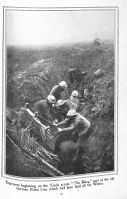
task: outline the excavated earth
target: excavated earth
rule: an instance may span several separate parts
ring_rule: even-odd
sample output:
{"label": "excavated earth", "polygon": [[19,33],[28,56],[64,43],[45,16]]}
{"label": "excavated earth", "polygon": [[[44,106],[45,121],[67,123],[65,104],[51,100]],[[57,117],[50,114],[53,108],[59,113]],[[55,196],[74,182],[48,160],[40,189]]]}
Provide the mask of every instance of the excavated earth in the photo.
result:
{"label": "excavated earth", "polygon": [[[64,80],[69,84],[69,95],[73,89],[77,89],[81,94],[85,88],[88,89],[88,95],[87,99],[83,99],[82,111],[80,113],[90,120],[92,124],[93,131],[89,136],[85,144],[83,157],[84,169],[83,173],[91,172],[91,173],[103,171],[110,171],[114,170],[114,136],[116,137],[116,131],[114,135],[114,74],[115,69],[114,52],[114,44],[107,42],[103,42],[99,48],[90,43],[88,44],[83,43],[71,45],[43,47],[28,47],[13,47],[9,46],[7,49],[7,108],[7,116],[11,119],[15,118],[15,112],[17,111],[28,102],[31,110],[36,101],[46,98],[53,86]],[[12,175],[28,177],[40,177],[47,176],[38,165],[26,156],[14,145],[7,139],[6,142],[6,173]],[[77,68],[87,73],[82,81],[78,83],[71,84],[68,74],[68,69],[75,69]],[[105,73],[100,77],[95,77],[94,73],[97,69],[102,69]],[[68,173],[72,171],[71,164],[70,166],[64,165],[62,169],[64,173]]]}

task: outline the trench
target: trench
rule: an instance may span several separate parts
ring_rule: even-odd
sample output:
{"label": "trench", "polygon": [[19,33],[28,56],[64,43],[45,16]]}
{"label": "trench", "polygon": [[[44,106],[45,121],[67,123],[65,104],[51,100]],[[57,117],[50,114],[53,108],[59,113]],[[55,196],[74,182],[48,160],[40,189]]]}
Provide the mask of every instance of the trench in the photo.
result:
{"label": "trench", "polygon": [[[30,50],[15,48],[7,48],[7,107],[9,110],[9,116],[12,120],[16,115],[11,113],[17,111],[27,103],[29,103],[31,110],[36,101],[41,99],[45,99],[54,85],[58,84],[61,81],[66,81],[68,85],[70,94],[72,90],[76,89],[81,93],[84,88],[89,88],[89,97],[82,109],[81,114],[88,118],[95,125],[93,134],[89,138],[87,143],[85,146],[85,151],[83,157],[84,165],[86,162],[91,172],[95,172],[109,170],[113,170],[114,154],[113,148],[114,144],[113,138],[114,134],[114,93],[113,89],[114,83],[114,58],[113,45],[105,44],[99,49],[94,48],[91,46],[85,46],[71,47],[73,46],[67,47],[51,48],[36,50],[38,49]],[[24,158],[21,153],[19,153],[15,147],[9,146],[11,145],[7,140],[7,152],[6,156],[7,168],[6,172],[12,175],[14,174],[18,176],[33,176],[42,177],[46,175],[43,172],[33,164],[29,164],[29,162],[25,168]],[[78,68],[88,73],[81,83],[77,83],[71,84],[69,79],[68,72],[69,69]],[[94,71],[100,68],[101,66],[105,72],[105,76],[99,79],[93,78]],[[71,171],[67,167],[68,163],[65,166],[65,173]],[[87,169],[84,173],[89,173]],[[21,169],[18,170],[19,164]],[[104,50],[108,48],[108,52]]]}

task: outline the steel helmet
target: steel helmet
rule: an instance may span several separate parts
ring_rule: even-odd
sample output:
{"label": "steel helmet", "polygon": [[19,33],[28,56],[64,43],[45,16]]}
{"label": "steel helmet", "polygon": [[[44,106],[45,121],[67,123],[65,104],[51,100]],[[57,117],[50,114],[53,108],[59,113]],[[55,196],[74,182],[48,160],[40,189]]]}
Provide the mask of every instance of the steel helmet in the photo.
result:
{"label": "steel helmet", "polygon": [[74,109],[72,109],[68,111],[67,116],[71,117],[72,116],[76,116],[77,114],[76,110]]}
{"label": "steel helmet", "polygon": [[64,81],[63,81],[59,83],[59,85],[66,88],[67,87],[67,83]]}
{"label": "steel helmet", "polygon": [[76,97],[80,96],[79,95],[78,91],[77,90],[73,90],[75,91],[72,91],[71,96]]}
{"label": "steel helmet", "polygon": [[56,98],[52,95],[48,95],[48,97],[47,98],[50,103],[55,104],[56,102]]}

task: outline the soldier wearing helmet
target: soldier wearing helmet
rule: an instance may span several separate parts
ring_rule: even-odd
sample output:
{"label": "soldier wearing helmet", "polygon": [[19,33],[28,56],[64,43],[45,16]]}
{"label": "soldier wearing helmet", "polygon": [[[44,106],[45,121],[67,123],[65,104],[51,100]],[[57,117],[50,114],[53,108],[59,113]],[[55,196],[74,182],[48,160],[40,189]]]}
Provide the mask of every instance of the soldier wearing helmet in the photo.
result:
{"label": "soldier wearing helmet", "polygon": [[59,122],[65,119],[67,114],[69,110],[74,109],[78,112],[81,111],[82,106],[80,105],[82,105],[79,101],[79,92],[77,90],[73,90],[75,91],[72,91],[70,98],[66,100],[58,100],[56,104],[55,103],[56,115],[57,119]]}
{"label": "soldier wearing helmet", "polygon": [[66,100],[58,100],[55,105],[56,117],[57,121],[59,122],[63,121],[66,117],[67,112],[71,109],[70,108],[68,104],[67,105]]}
{"label": "soldier wearing helmet", "polygon": [[56,100],[54,96],[52,95],[48,95],[46,99],[42,100],[39,101],[35,103],[34,108],[33,107],[34,112],[36,112],[39,117],[40,115],[41,121],[42,123],[46,125],[47,125],[46,122],[46,120],[53,121],[55,117],[55,114],[54,105],[56,102]]}
{"label": "soldier wearing helmet", "polygon": [[84,141],[89,134],[90,130],[91,123],[84,117],[79,113],[77,113],[75,109],[73,109],[69,111],[68,110],[67,117],[64,121],[60,122],[62,123],[57,124],[57,127],[62,127],[59,131],[60,136],[57,139],[55,144],[55,148],[54,152],[57,153],[61,152],[60,151],[60,146],[61,142],[66,141],[72,139],[72,140],[77,142],[77,149],[75,155],[73,159],[74,171],[74,173],[79,173],[83,169],[82,154],[83,149],[84,145]]}
{"label": "soldier wearing helmet", "polygon": [[75,91],[72,91],[70,98],[70,99],[72,106],[72,110],[74,108],[76,111],[78,109],[79,101],[79,92],[77,90],[73,90]]}
{"label": "soldier wearing helmet", "polygon": [[61,142],[67,140],[71,138],[72,140],[74,137],[78,140],[77,145],[78,143],[78,148],[82,147],[82,139],[84,139],[86,135],[86,133],[90,126],[91,125],[89,121],[79,113],[77,113],[75,109],[71,109],[73,110],[69,110],[67,114],[67,118],[63,121],[58,124],[55,125],[58,127],[62,127],[59,132],[60,134],[60,135],[57,140],[55,146],[55,153],[58,153],[60,149],[60,146]]}
{"label": "soldier wearing helmet", "polygon": [[57,102],[60,98],[61,99],[65,98],[66,95],[68,95],[67,84],[65,81],[60,82],[58,85],[56,85],[54,86],[50,92],[49,96],[50,95],[53,95],[56,99]]}
{"label": "soldier wearing helmet", "polygon": [[78,112],[80,112],[82,108],[82,105],[79,100],[79,92],[77,90],[73,90],[75,91],[72,91],[70,98],[65,101],[66,105],[70,108],[68,110],[74,109]]}

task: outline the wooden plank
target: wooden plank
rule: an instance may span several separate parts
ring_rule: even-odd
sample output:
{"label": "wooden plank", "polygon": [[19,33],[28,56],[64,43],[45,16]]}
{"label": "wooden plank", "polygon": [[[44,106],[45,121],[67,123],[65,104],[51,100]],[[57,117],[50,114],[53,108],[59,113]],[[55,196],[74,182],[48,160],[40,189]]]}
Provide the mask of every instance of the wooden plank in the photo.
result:
{"label": "wooden plank", "polygon": [[26,108],[24,109],[27,114],[32,118],[30,119],[33,119],[37,124],[38,125],[45,130],[46,128],[47,130],[47,126],[43,125],[37,117],[34,116],[36,115],[32,112],[30,111],[32,110]]}

